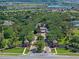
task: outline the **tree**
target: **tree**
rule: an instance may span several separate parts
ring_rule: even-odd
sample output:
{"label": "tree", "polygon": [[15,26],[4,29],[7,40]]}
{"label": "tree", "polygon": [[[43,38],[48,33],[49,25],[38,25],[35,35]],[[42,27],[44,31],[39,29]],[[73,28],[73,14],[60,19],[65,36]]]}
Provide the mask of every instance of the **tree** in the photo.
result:
{"label": "tree", "polygon": [[33,33],[29,33],[26,37],[30,44],[34,39],[34,34]]}
{"label": "tree", "polygon": [[43,40],[39,40],[36,44],[37,49],[37,53],[39,53],[43,52],[43,51],[45,44]]}
{"label": "tree", "polygon": [[79,37],[77,36],[72,36],[72,38],[70,40],[68,45],[70,50],[74,52],[79,52]]}
{"label": "tree", "polygon": [[45,45],[44,38],[43,36],[38,36],[36,45],[37,49],[37,52],[40,53],[42,52]]}
{"label": "tree", "polygon": [[44,37],[40,35],[39,35],[37,39],[38,41],[43,40],[44,40]]}

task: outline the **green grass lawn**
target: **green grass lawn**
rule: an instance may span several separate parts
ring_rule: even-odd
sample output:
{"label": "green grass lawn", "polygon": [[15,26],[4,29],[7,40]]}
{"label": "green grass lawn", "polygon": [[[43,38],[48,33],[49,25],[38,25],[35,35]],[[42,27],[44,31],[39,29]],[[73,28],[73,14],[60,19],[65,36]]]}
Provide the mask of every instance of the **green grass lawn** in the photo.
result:
{"label": "green grass lawn", "polygon": [[[0,56],[15,56],[22,55],[24,48],[11,48],[13,49],[9,49],[1,51],[0,52],[1,53]],[[27,54],[29,52],[29,48],[26,48],[25,54]]]}
{"label": "green grass lawn", "polygon": [[0,11],[1,12],[19,12],[26,11],[24,12],[28,11],[37,10],[43,10],[41,9],[29,9],[27,10],[6,10]]}
{"label": "green grass lawn", "polygon": [[[66,53],[70,53],[70,51],[63,48],[56,48],[57,50],[58,55],[59,54]],[[50,51],[53,53],[55,53],[55,50],[53,49]]]}
{"label": "green grass lawn", "polygon": [[9,49],[1,51],[0,52],[5,53],[22,53],[24,49],[25,48],[11,48],[13,49]]}
{"label": "green grass lawn", "polygon": [[67,50],[63,48],[57,48],[57,50],[58,54],[56,55],[63,55],[74,56],[79,56],[79,53],[74,53],[69,51],[71,50]]}
{"label": "green grass lawn", "polygon": [[[57,49],[57,53],[60,54],[64,54],[67,53],[65,54],[71,53],[70,50],[67,50],[63,48],[55,48]],[[54,49],[50,50],[53,52],[51,53],[55,53],[55,50]]]}
{"label": "green grass lawn", "polygon": [[60,53],[71,53],[70,50],[67,50],[63,48],[57,48],[57,52]]}
{"label": "green grass lawn", "polygon": [[29,52],[29,48],[26,48],[25,54],[27,54]]}
{"label": "green grass lawn", "polygon": [[20,54],[0,54],[0,56],[18,56],[22,54]]}
{"label": "green grass lawn", "polygon": [[53,49],[50,51],[53,53],[55,53],[55,50]]}

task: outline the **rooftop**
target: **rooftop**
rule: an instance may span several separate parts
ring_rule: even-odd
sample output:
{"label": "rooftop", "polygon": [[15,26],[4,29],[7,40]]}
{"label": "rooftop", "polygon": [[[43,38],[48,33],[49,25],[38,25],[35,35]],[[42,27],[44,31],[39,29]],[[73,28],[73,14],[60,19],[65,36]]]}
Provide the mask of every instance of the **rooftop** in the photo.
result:
{"label": "rooftop", "polygon": [[74,26],[79,27],[79,21],[77,20],[73,21],[71,21],[71,24]]}
{"label": "rooftop", "polygon": [[14,22],[5,20],[3,24],[4,25],[8,26],[13,25]]}
{"label": "rooftop", "polygon": [[47,7],[50,8],[73,8],[69,6],[68,6],[56,5],[51,5]]}

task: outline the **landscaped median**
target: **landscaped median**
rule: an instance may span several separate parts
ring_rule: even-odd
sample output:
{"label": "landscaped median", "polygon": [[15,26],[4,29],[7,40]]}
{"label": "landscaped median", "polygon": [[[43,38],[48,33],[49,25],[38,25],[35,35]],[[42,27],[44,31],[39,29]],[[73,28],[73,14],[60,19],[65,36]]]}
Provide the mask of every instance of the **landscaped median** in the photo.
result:
{"label": "landscaped median", "polygon": [[[22,55],[24,48],[19,48],[21,47],[17,48],[14,48],[10,49],[0,50],[0,56],[15,56]],[[25,53],[26,55],[29,51],[27,48]]]}
{"label": "landscaped median", "polygon": [[[62,55],[73,56],[79,56],[79,53],[74,53],[69,50],[67,50],[63,48],[56,48],[57,52],[56,56],[57,55]],[[52,53],[55,53],[54,49],[52,49]]]}

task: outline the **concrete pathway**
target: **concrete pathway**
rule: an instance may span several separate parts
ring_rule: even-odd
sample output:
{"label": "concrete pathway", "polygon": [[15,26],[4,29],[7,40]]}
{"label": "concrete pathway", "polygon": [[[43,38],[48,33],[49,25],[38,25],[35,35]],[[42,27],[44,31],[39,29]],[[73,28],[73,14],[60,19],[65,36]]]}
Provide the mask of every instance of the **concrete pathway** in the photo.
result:
{"label": "concrete pathway", "polygon": [[58,53],[56,48],[54,48],[55,52],[56,55]]}
{"label": "concrete pathway", "polygon": [[26,47],[25,47],[22,54],[25,55],[27,54],[25,54],[26,48]]}

